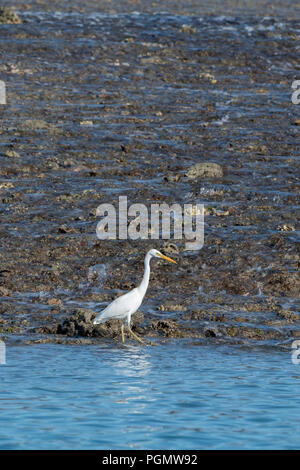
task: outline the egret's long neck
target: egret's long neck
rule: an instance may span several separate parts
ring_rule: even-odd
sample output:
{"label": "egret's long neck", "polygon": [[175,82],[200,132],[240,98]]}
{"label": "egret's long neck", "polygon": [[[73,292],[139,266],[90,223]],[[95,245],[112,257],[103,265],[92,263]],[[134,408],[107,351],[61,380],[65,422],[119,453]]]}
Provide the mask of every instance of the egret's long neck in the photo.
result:
{"label": "egret's long neck", "polygon": [[143,297],[144,296],[147,290],[149,282],[150,274],[150,263],[151,255],[147,254],[144,261],[144,274],[141,282],[138,288]]}

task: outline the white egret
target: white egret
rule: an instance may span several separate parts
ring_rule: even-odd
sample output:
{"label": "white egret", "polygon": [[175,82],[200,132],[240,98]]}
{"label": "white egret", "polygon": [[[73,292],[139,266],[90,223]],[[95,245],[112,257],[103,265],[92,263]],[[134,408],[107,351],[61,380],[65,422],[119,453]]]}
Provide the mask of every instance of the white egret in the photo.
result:
{"label": "white egret", "polygon": [[124,335],[124,327],[127,322],[129,332],[138,342],[144,343],[144,341],[135,334],[131,329],[130,325],[131,315],[137,311],[141,304],[146,293],[149,284],[150,270],[150,261],[152,257],[161,258],[176,264],[176,261],[164,255],[155,249],[151,249],[146,255],[144,261],[144,274],[141,283],[134,289],[112,301],[107,307],[96,316],[93,322],[95,325],[100,324],[112,319],[124,319],[121,328],[122,340],[123,344],[125,342]]}

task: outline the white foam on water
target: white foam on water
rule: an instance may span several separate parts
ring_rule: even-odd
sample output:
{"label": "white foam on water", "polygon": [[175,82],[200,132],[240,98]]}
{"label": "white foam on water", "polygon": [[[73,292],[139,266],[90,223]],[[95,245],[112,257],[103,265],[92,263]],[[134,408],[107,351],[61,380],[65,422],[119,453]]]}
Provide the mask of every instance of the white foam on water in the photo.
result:
{"label": "white foam on water", "polygon": [[99,285],[102,285],[106,276],[106,265],[104,264],[95,264],[97,265],[90,266],[88,272],[88,277],[89,281],[93,281],[93,280],[97,279]]}

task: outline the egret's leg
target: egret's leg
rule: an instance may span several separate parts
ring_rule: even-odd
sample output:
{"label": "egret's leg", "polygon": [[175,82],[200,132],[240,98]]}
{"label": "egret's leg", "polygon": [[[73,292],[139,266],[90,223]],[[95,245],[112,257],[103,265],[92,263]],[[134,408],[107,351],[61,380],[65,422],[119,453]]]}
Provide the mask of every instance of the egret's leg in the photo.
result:
{"label": "egret's leg", "polygon": [[128,326],[129,331],[134,338],[138,341],[143,344],[146,344],[143,340],[136,335],[131,329],[129,325]]}
{"label": "egret's leg", "polygon": [[124,330],[124,325],[122,322],[121,328],[122,342],[123,343],[125,343]]}

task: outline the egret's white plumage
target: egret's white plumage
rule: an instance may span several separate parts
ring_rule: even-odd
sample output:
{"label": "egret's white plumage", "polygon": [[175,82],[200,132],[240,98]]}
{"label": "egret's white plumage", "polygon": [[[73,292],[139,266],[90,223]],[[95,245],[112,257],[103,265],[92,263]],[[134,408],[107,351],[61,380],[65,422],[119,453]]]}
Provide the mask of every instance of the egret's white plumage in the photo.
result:
{"label": "egret's white plumage", "polygon": [[131,315],[137,311],[143,300],[149,284],[150,270],[150,261],[152,257],[161,258],[176,264],[175,261],[167,257],[155,249],[152,249],[146,253],[144,264],[144,274],[141,283],[135,288],[129,292],[119,297],[112,302],[102,311],[96,316],[93,323],[96,324],[100,324],[112,319],[123,319],[121,330],[122,336],[122,340],[124,343],[124,325],[127,321],[128,328],[133,337],[139,341],[143,342],[138,336],[133,333],[130,327],[130,323]]}

